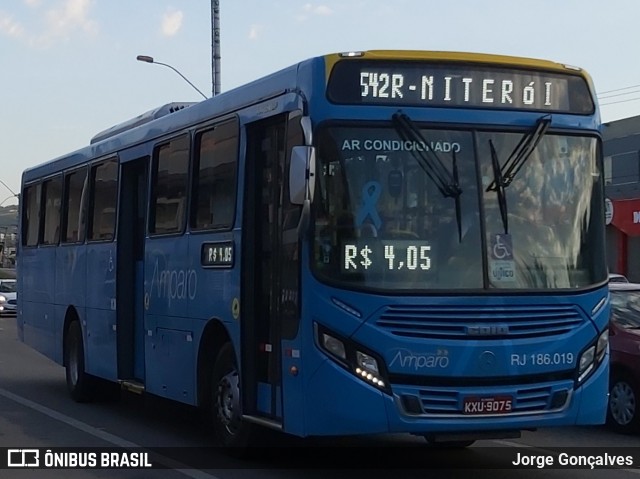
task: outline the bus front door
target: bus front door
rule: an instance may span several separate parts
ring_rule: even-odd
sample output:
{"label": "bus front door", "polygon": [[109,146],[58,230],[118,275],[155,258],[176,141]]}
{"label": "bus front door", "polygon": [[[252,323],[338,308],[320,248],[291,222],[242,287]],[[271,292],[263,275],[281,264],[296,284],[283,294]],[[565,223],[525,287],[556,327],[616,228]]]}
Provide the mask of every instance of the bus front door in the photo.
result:
{"label": "bus front door", "polygon": [[244,221],[241,310],[243,411],[245,415],[258,416],[275,424],[282,424],[282,368],[281,336],[282,284],[283,264],[281,260],[282,250],[282,207],[285,148],[286,116],[253,124],[248,129]]}

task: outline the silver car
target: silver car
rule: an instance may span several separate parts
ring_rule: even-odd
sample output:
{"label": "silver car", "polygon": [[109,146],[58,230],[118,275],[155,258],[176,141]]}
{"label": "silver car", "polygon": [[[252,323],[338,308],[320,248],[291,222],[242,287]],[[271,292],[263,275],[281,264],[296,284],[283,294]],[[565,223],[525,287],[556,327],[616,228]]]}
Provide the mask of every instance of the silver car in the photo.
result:
{"label": "silver car", "polygon": [[0,279],[0,316],[12,316],[16,315],[16,279]]}
{"label": "silver car", "polygon": [[624,275],[615,273],[610,273],[609,276],[609,283],[629,283],[628,279]]}

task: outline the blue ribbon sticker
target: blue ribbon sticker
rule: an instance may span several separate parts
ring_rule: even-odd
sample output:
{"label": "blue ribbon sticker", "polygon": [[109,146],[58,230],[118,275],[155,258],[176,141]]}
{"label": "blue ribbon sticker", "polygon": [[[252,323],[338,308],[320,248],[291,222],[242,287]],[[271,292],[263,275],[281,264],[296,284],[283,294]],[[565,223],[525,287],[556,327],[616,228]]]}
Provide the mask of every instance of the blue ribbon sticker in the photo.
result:
{"label": "blue ribbon sticker", "polygon": [[379,182],[371,181],[364,185],[362,192],[362,204],[356,216],[356,226],[361,227],[367,218],[370,217],[376,229],[380,229],[382,222],[377,210],[377,203],[382,192],[382,188]]}

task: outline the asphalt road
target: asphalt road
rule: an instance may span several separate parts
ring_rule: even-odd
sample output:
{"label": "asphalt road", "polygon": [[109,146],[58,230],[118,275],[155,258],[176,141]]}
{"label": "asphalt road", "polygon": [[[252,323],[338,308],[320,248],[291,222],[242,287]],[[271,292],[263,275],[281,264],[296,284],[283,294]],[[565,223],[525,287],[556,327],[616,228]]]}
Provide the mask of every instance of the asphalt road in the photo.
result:
{"label": "asphalt road", "polygon": [[286,479],[335,477],[356,479],[387,478],[391,475],[400,478],[448,478],[460,475],[496,479],[517,476],[522,479],[533,477],[582,478],[587,472],[583,469],[555,469],[546,465],[542,468],[507,468],[518,453],[558,462],[558,452],[633,454],[635,467],[622,469],[597,469],[589,472],[589,476],[610,479],[640,477],[640,436],[621,436],[603,427],[550,429],[524,433],[518,440],[480,441],[466,450],[445,451],[426,448],[423,439],[404,435],[376,437],[311,440],[282,439],[276,442],[282,447],[267,450],[267,454],[244,461],[234,459],[214,449],[206,426],[194,409],[147,396],[124,395],[118,400],[107,399],[89,404],[76,404],[68,397],[64,379],[64,369],[17,341],[15,318],[0,318],[0,448],[67,448],[71,451],[89,451],[82,448],[96,448],[100,451],[147,451],[154,465],[167,469],[89,469],[39,470],[0,469],[0,478],[60,478],[69,479],[100,478],[168,478],[233,479],[241,477]]}

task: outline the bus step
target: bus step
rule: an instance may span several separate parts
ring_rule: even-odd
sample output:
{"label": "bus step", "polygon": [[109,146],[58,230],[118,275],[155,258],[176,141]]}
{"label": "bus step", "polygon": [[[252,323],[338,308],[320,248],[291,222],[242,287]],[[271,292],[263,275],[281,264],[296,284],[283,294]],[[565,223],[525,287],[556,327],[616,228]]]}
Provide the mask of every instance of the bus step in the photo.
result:
{"label": "bus step", "polygon": [[242,415],[242,419],[248,422],[250,422],[275,430],[282,430],[283,424],[280,422],[272,419],[255,416],[249,415]]}
{"label": "bus step", "polygon": [[145,390],[145,385],[139,381],[133,380],[120,380],[121,388],[130,392],[137,394],[142,394]]}

